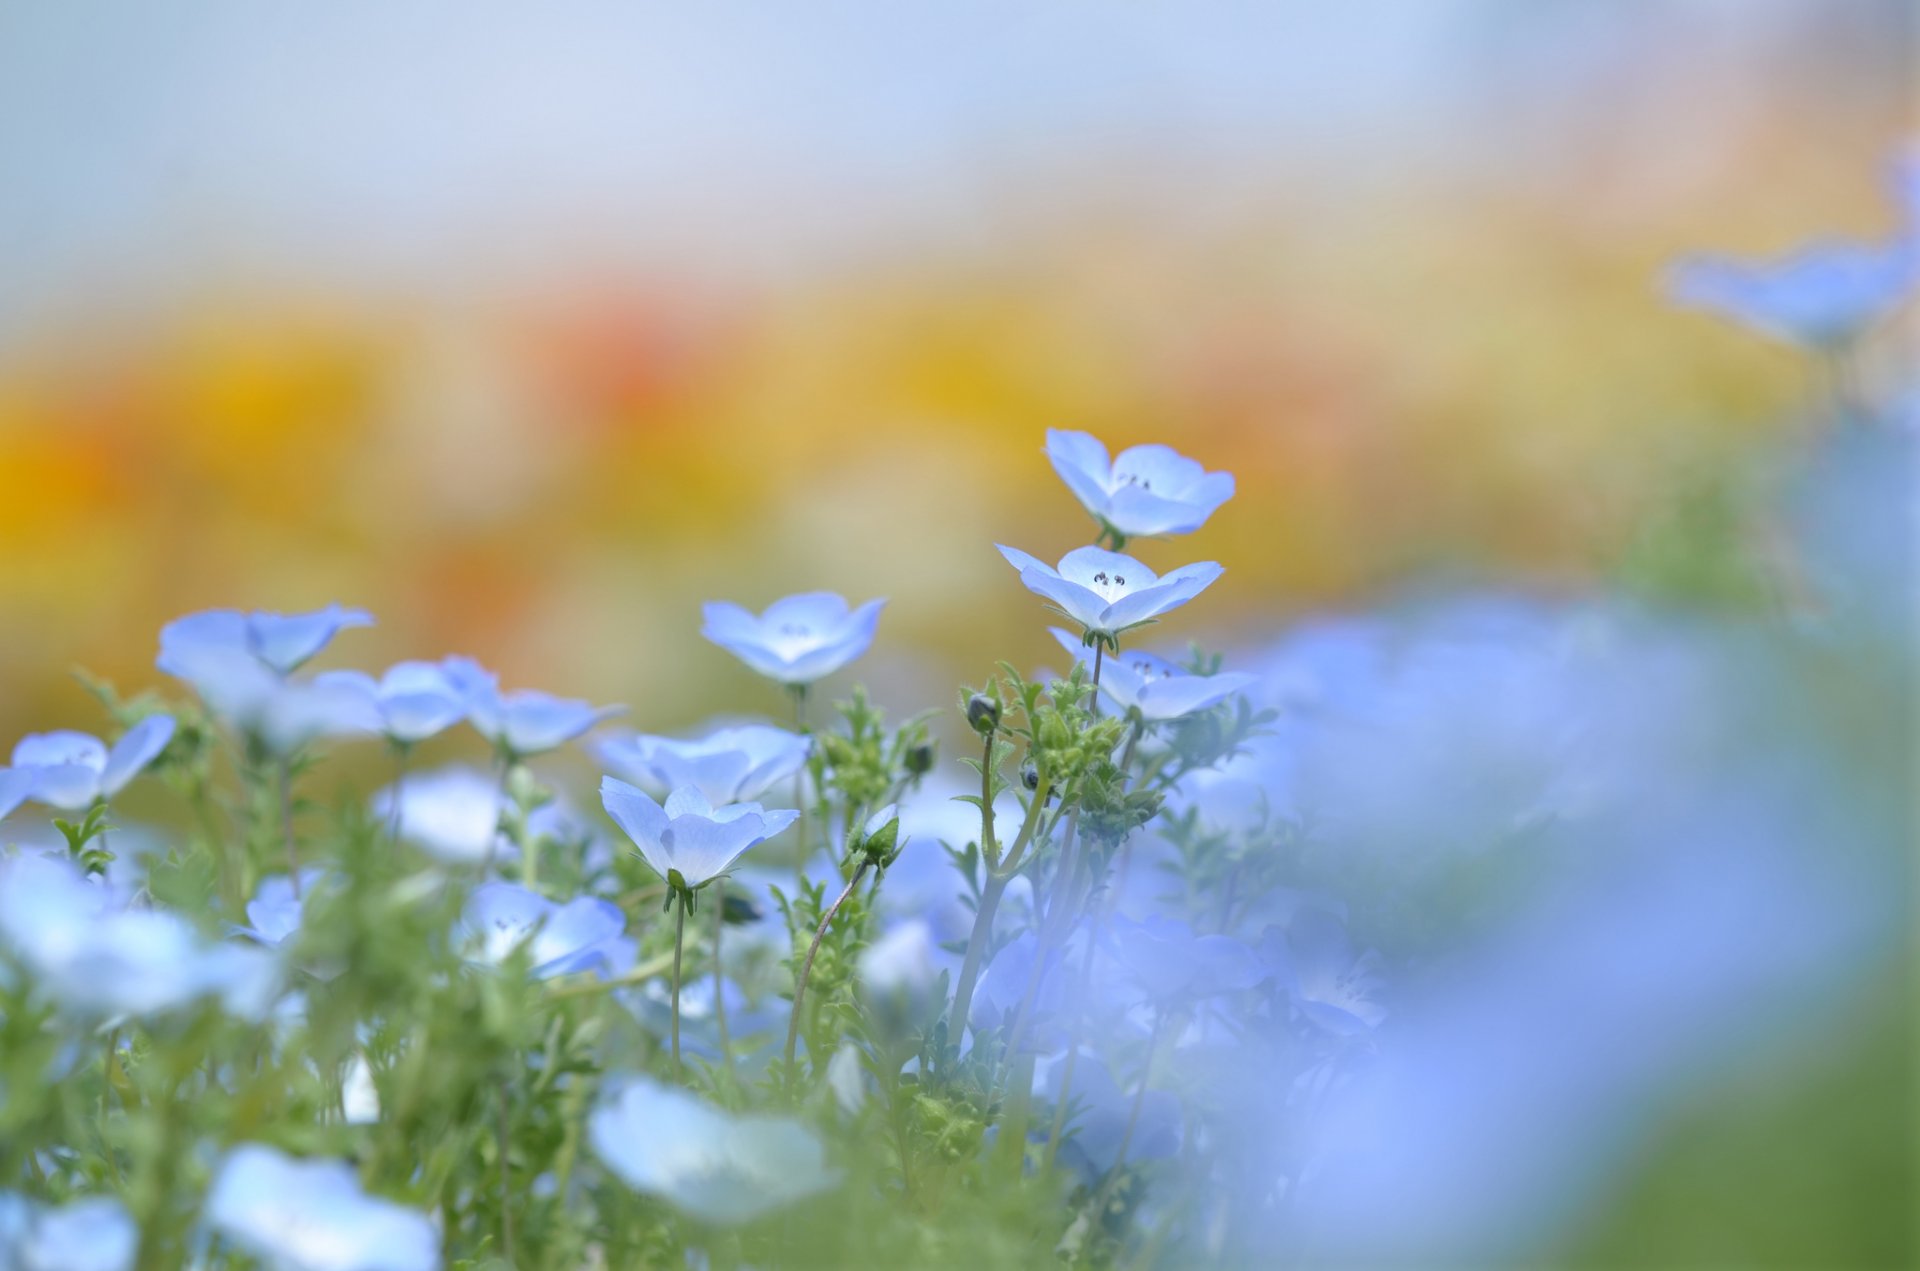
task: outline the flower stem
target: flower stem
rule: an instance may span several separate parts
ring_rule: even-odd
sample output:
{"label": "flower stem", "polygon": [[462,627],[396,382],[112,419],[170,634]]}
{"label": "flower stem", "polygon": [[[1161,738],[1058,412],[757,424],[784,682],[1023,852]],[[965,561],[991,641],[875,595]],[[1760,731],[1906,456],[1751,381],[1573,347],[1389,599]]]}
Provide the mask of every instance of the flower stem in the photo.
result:
{"label": "flower stem", "polygon": [[1118,1147],[1111,1177],[1117,1177],[1124,1166],[1127,1152],[1129,1148],[1142,1112],[1153,1062],[1157,1052],[1166,1019],[1166,1011],[1156,1011],[1154,1025],[1151,1033],[1140,1079],[1132,1105],[1128,1120]]}
{"label": "flower stem", "polygon": [[392,748],[394,756],[394,773],[392,807],[387,834],[395,845],[399,843],[402,826],[403,804],[403,788],[407,773],[410,746],[404,743],[395,743]]}
{"label": "flower stem", "polygon": [[985,734],[981,767],[981,809],[982,825],[980,849],[990,868],[998,867],[998,846],[994,838],[993,775],[992,769],[996,730],[989,728]]}
{"label": "flower stem", "polygon": [[957,982],[948,1038],[957,1046],[964,1035],[985,949],[999,902],[1009,880],[998,873],[990,872],[980,895],[976,910],[975,921],[964,956],[959,978]]}
{"label": "flower stem", "polygon": [[870,863],[863,857],[843,891],[821,919],[796,982],[795,991],[784,1055],[787,1068],[790,1073],[794,1060],[802,1005],[806,988],[818,949],[835,916],[858,885]]}
{"label": "flower stem", "polygon": [[676,917],[671,986],[671,1046],[675,1079],[680,1080],[682,1076],[680,1048],[680,997],[683,941],[686,912],[686,897],[676,897],[675,906]]}
{"label": "flower stem", "polygon": [[515,1263],[515,1238],[509,1184],[509,1090],[507,1081],[503,1076],[497,1088],[497,1163],[500,1215],[502,1234],[502,1250],[509,1267]]}
{"label": "flower stem", "polygon": [[730,1081],[732,1077],[733,1063],[724,995],[723,954],[722,946],[725,923],[724,897],[725,877],[720,877],[714,883],[713,911],[715,922],[713,944],[713,965],[714,1011],[722,1063]]}
{"label": "flower stem", "polygon": [[289,877],[293,897],[297,900],[301,898],[301,883],[297,848],[293,827],[291,759],[283,757],[278,766],[278,792],[279,814]]}

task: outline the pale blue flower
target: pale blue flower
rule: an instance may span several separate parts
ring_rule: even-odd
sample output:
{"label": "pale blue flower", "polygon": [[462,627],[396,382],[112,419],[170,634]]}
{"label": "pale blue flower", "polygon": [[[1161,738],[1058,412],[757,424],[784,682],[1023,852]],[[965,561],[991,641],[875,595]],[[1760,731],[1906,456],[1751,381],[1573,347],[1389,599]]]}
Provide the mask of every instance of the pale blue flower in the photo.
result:
{"label": "pale blue flower", "polygon": [[561,698],[536,690],[499,691],[496,677],[471,659],[457,656],[444,659],[440,665],[461,698],[471,725],[500,752],[517,761],[552,750],[584,734],[606,718],[625,712],[625,706],[596,707],[582,700]]}
{"label": "pale blue flower", "polygon": [[[1097,1180],[1114,1168],[1129,1121],[1134,1121],[1126,1158],[1131,1161],[1171,1157],[1179,1150],[1181,1122],[1179,1100],[1171,1093],[1149,1088],[1142,1097],[1137,1088],[1121,1089],[1106,1063],[1090,1050],[1082,1048],[1075,1060],[1070,1088],[1065,1091],[1072,1113],[1066,1125],[1067,1137],[1060,1151],[1062,1160],[1071,1163],[1088,1179]],[[1035,1070],[1035,1093],[1051,1104],[1061,1099],[1066,1056],[1064,1052],[1050,1058]],[[1140,1110],[1136,1121],[1133,1110],[1137,1098]]]}
{"label": "pale blue flower", "polygon": [[[775,1044],[784,1038],[790,1012],[790,1002],[770,992],[755,999],[732,978],[722,979],[717,1002],[723,1004],[728,1026],[729,1047],[744,1076],[767,1062],[778,1052]],[[715,1060],[721,1056],[714,976],[702,974],[682,984],[679,1008],[683,1052]],[[671,987],[663,977],[654,977],[622,994],[620,1000],[641,1024],[664,1043],[669,1038],[673,1015]],[[772,917],[781,925],[781,942],[776,956],[785,956],[791,949],[784,922],[776,911]],[[730,945],[727,954],[728,966],[736,965],[737,952]],[[725,934],[732,937],[734,930],[730,923]]]}
{"label": "pale blue flower", "polygon": [[[1140,651],[1130,651],[1103,658],[1100,691],[1124,712],[1136,712],[1148,723],[1169,721],[1214,706],[1259,684],[1258,676],[1228,672],[1207,676],[1195,675],[1165,659]],[[1081,640],[1063,629],[1049,628],[1053,635],[1072,656],[1091,667],[1092,659]]]}
{"label": "pale blue flower", "polygon": [[333,604],[312,613],[286,615],[270,612],[243,613],[235,610],[208,610],[175,620],[161,629],[158,669],[188,680],[195,678],[184,669],[210,656],[247,655],[281,676],[289,674],[321,651],[342,628],[373,626],[373,618],[363,610]]}
{"label": "pale blue flower", "polygon": [[61,810],[78,810],[114,796],[160,754],[173,735],[176,725],[170,715],[154,714],[136,723],[109,749],[103,742],[87,733],[60,731],[25,736],[12,753],[12,775],[0,789],[0,817],[27,797]]}
{"label": "pale blue flower", "polygon": [[89,1018],[154,1015],[173,1011],[207,998],[218,998],[229,1012],[251,1019],[263,1014],[277,992],[279,974],[273,958],[261,950],[206,943],[182,917],[160,909],[127,909],[109,888],[97,885],[66,860],[32,854],[0,860],[0,944],[10,949],[35,982],[64,1010]]}
{"label": "pale blue flower", "polygon": [[215,1233],[271,1266],[296,1271],[435,1271],[441,1264],[438,1232],[427,1214],[363,1192],[353,1167],[342,1161],[296,1159],[259,1143],[242,1143],[228,1151],[219,1167],[206,1203],[206,1220]]}
{"label": "pale blue flower", "polygon": [[342,628],[372,623],[365,613],[336,606],[312,614],[289,616],[219,610],[190,615],[163,627],[157,668],[191,684],[212,712],[278,754],[288,754],[321,735],[380,732],[381,718],[362,692],[343,686],[294,677],[289,673],[314,655]]}
{"label": "pale blue flower", "polygon": [[838,1173],[828,1168],[820,1143],[806,1127],[791,1118],[748,1114],[732,1115],[687,1092],[640,1076],[625,1081],[615,1096],[591,1113],[588,1130],[593,1149],[612,1172],[634,1189],[664,1199],[698,1220],[722,1226],[744,1223],[838,1184]]}
{"label": "pale blue flower", "polygon": [[481,884],[470,897],[460,922],[456,941],[468,960],[497,966],[523,947],[527,948],[534,976],[542,979],[594,970],[606,979],[632,968],[636,944],[625,935],[625,919],[619,908],[606,900],[584,895],[560,905],[516,884],[493,881]]}
{"label": "pale blue flower", "polygon": [[1668,276],[1668,294],[1679,304],[1710,310],[1775,338],[1818,349],[1843,347],[1893,311],[1911,293],[1920,276],[1920,250],[1904,238],[1883,246],[1819,240],[1775,261],[1747,264],[1713,256],[1692,257],[1677,264]]}
{"label": "pale blue flower", "polygon": [[326,879],[325,869],[315,866],[300,870],[300,887],[297,892],[285,874],[267,875],[260,880],[253,898],[244,906],[249,925],[237,930],[265,945],[278,947],[298,933],[303,914],[303,897],[310,896]]}
{"label": "pale blue flower", "polygon": [[608,813],[635,842],[643,859],[663,880],[692,892],[724,873],[747,849],[785,830],[800,815],[794,810],[764,810],[756,803],[739,803],[714,807],[696,787],[684,786],[673,791],[664,807],[633,786],[608,775],[602,782],[603,803]]}
{"label": "pale blue flower", "polygon": [[1068,1005],[1066,978],[1062,973],[1067,951],[1057,948],[1049,951],[1037,980],[1033,974],[1041,945],[1034,930],[1024,931],[996,952],[979,980],[969,1014],[969,1027],[975,1038],[1002,1028],[1011,1029],[1017,1025],[1023,1002],[1028,1016],[1021,1047],[1027,1050],[1047,1050],[1063,1043],[1058,1025]]}
{"label": "pale blue flower", "polygon": [[1372,1031],[1386,1018],[1387,1010],[1378,1000],[1384,981],[1379,972],[1379,954],[1355,955],[1342,919],[1323,908],[1307,906],[1294,911],[1283,932],[1277,928],[1268,932],[1261,945],[1270,967],[1282,974],[1294,1007],[1308,1020],[1338,1036],[1353,1037]]}
{"label": "pale blue flower", "polygon": [[8,1271],[131,1271],[137,1250],[138,1230],[120,1202],[110,1197],[84,1197],[58,1207],[41,1207],[24,1197],[0,1192],[0,1267]]}
{"label": "pale blue flower", "polygon": [[372,811],[381,824],[397,825],[399,837],[447,864],[465,864],[501,858],[510,851],[499,831],[503,802],[499,780],[469,766],[455,765],[434,771],[409,773],[396,785],[380,790],[373,798]]}
{"label": "pale blue flower", "polygon": [[1213,512],[1236,492],[1234,477],[1227,473],[1206,473],[1200,464],[1163,445],[1139,445],[1123,451],[1110,462],[1105,446],[1089,433],[1049,429],[1045,450],[1056,472],[1103,528],[1120,538],[1186,533],[1199,529]]}
{"label": "pale blue flower", "polygon": [[1078,548],[1064,556],[1056,569],[1023,552],[1000,544],[997,549],[1020,574],[1022,583],[1091,635],[1114,637],[1132,628],[1154,620],[1193,599],[1224,572],[1217,563],[1203,562],[1180,567],[1162,578],[1132,557],[1093,546]]}
{"label": "pale blue flower", "polygon": [[314,678],[316,686],[344,688],[360,695],[379,722],[378,731],[397,744],[410,745],[432,737],[464,718],[467,709],[462,689],[440,664],[418,661],[403,661],[392,666],[377,680],[362,671],[346,670],[324,672]]}
{"label": "pale blue flower", "polygon": [[732,653],[758,673],[790,686],[806,686],[836,671],[864,654],[872,643],[884,600],[872,600],[852,610],[844,598],[828,591],[785,596],[757,617],[734,603],[714,602],[704,605],[704,637]]}
{"label": "pale blue flower", "polygon": [[1111,922],[1110,951],[1142,994],[1155,1004],[1185,1004],[1196,999],[1249,988],[1262,979],[1262,967],[1252,951],[1241,942],[1225,935],[1196,933],[1187,923],[1155,915],[1137,923],[1118,915]]}
{"label": "pale blue flower", "polygon": [[603,762],[621,776],[662,796],[681,786],[694,786],[716,806],[755,799],[775,784],[791,779],[806,761],[812,740],[808,737],[769,725],[747,725],[719,729],[696,741],[646,735],[619,735],[601,738],[595,748]]}

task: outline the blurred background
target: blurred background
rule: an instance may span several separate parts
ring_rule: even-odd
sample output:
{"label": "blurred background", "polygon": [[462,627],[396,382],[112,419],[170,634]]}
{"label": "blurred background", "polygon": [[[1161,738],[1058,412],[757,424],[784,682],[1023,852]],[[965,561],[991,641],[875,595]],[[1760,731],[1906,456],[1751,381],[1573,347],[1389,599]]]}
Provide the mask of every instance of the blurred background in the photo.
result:
{"label": "blurred background", "polygon": [[300,610],[336,599],[377,613],[353,660],[471,652],[517,683],[632,704],[642,727],[680,727],[713,707],[763,708],[765,692],[696,634],[702,599],[767,600],[811,587],[893,598],[866,673],[891,701],[943,701],[952,679],[1055,652],[991,542],[1014,542],[1051,560],[1091,532],[1039,452],[1047,426],[1089,429],[1114,446],[1159,439],[1238,475],[1241,494],[1200,536],[1139,550],[1154,567],[1218,558],[1229,574],[1177,633],[1223,643],[1301,611],[1348,607],[1436,576],[1563,592],[1618,570],[1665,499],[1789,433],[1808,387],[1796,356],[1659,298],[1662,263],[1688,248],[1770,254],[1816,233],[1882,236],[1895,222],[1883,165],[1910,129],[1912,8],[1900,0],[1425,0],[1418,4],[809,6],[804,20],[750,5],[6,5],[0,19],[0,734],[53,725],[84,703],[50,668],[81,663],[132,687],[152,682],[153,631],[168,617],[212,605]]}

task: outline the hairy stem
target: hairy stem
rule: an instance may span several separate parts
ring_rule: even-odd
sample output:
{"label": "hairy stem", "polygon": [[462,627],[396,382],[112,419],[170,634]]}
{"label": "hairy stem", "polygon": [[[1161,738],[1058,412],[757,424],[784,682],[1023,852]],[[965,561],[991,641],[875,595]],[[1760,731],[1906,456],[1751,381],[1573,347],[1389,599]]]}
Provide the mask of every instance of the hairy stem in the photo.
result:
{"label": "hairy stem", "polygon": [[843,890],[821,919],[797,979],[784,1054],[786,1066],[791,1071],[794,1060],[804,995],[818,949],[832,921],[858,885],[870,863],[863,857]]}
{"label": "hairy stem", "polygon": [[671,1048],[675,1079],[679,1081],[682,1077],[680,1043],[680,996],[684,931],[686,912],[686,902],[684,896],[676,899],[676,917],[671,986]]}
{"label": "hairy stem", "polygon": [[281,758],[278,769],[278,801],[280,821],[289,878],[293,897],[297,900],[301,898],[301,885],[297,846],[293,826],[291,758]]}

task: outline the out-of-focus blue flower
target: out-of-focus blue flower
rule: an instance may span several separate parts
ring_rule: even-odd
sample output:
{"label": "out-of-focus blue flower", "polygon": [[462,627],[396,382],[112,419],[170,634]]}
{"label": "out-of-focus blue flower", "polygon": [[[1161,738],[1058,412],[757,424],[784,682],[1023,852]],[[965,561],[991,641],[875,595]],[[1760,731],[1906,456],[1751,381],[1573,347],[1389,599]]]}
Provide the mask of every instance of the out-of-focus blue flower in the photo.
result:
{"label": "out-of-focus blue flower", "polygon": [[1045,450],[1056,472],[1102,526],[1123,538],[1193,532],[1201,527],[1213,512],[1236,492],[1234,477],[1227,473],[1206,473],[1200,464],[1163,445],[1138,445],[1123,451],[1110,462],[1105,446],[1089,433],[1049,429]]}
{"label": "out-of-focus blue flower", "polygon": [[[771,992],[755,999],[732,978],[721,979],[717,1000],[713,975],[702,975],[689,980],[681,986],[679,1006],[683,1051],[710,1059],[720,1058],[718,1008],[723,1006],[727,1020],[729,1047],[743,1076],[751,1076],[754,1070],[778,1054],[775,1044],[784,1037],[791,1003]],[[670,987],[662,977],[654,977],[621,994],[620,1000],[648,1030],[663,1042],[670,1036],[673,1010]]]}
{"label": "out-of-focus blue flower", "polygon": [[[1158,656],[1138,651],[1128,651],[1103,660],[1100,691],[1124,712],[1136,712],[1149,723],[1175,719],[1216,705],[1257,685],[1257,676],[1228,672],[1207,676],[1195,675]],[[1060,628],[1049,628],[1060,644],[1075,658],[1091,666],[1092,659],[1081,639]]]}
{"label": "out-of-focus blue flower", "polygon": [[365,701],[368,712],[379,720],[379,731],[396,744],[410,745],[434,736],[463,719],[467,709],[461,688],[441,664],[419,661],[403,661],[392,666],[378,680],[364,672],[352,670],[326,671],[314,677],[315,685],[325,688],[342,688],[357,694]]}
{"label": "out-of-focus blue flower", "polygon": [[1713,311],[1775,338],[1817,349],[1843,347],[1894,310],[1911,293],[1920,276],[1920,251],[1912,240],[1901,239],[1883,246],[1820,240],[1776,261],[1746,264],[1712,256],[1692,257],[1675,265],[1668,278],[1668,294],[1678,303]]}
{"label": "out-of-focus blue flower", "polygon": [[218,1169],[206,1205],[206,1220],[215,1232],[270,1265],[308,1271],[435,1271],[441,1264],[438,1233],[427,1214],[363,1192],[354,1169],[343,1161],[295,1159],[262,1144],[243,1143],[228,1151]]}
{"label": "out-of-focus blue flower", "polygon": [[703,636],[738,657],[756,672],[789,686],[805,686],[829,675],[863,655],[873,642],[884,600],[871,600],[852,610],[844,598],[828,591],[792,595],[776,601],[758,616],[731,602],[710,602],[704,606]]}
{"label": "out-of-focus blue flower", "polygon": [[1021,551],[1001,545],[997,549],[1020,574],[1021,581],[1031,591],[1051,602],[1065,617],[1081,626],[1089,635],[1116,636],[1132,628],[1154,620],[1193,599],[1224,572],[1217,563],[1203,562],[1180,567],[1162,578],[1132,557],[1091,546],[1075,549],[1062,558],[1056,569]]}
{"label": "out-of-focus blue flower", "polygon": [[766,724],[721,728],[696,741],[646,735],[623,735],[600,738],[595,750],[605,764],[626,779],[663,797],[679,786],[695,786],[716,806],[755,799],[776,783],[790,779],[805,762],[812,742],[808,737]]}
{"label": "out-of-focus blue flower", "polygon": [[381,719],[362,693],[339,685],[292,677],[290,673],[322,649],[341,628],[372,624],[366,613],[334,605],[311,614],[291,615],[214,610],[181,618],[162,629],[157,668],[191,684],[212,712],[280,754],[287,754],[319,736],[379,732]]}
{"label": "out-of-focus blue flower", "polygon": [[0,1267],[8,1271],[130,1271],[137,1251],[138,1229],[119,1201],[108,1197],[85,1197],[55,1208],[36,1207],[28,1198],[0,1192]]}
{"label": "out-of-focus blue flower", "polygon": [[171,716],[157,713],[134,724],[111,749],[92,735],[68,730],[28,735],[17,744],[12,755],[12,777],[0,777],[0,817],[26,797],[66,811],[86,808],[97,799],[111,799],[161,753],[173,735],[176,726]]}
{"label": "out-of-focus blue flower", "polygon": [[871,1019],[883,1036],[903,1040],[914,1035],[943,1004],[939,993],[940,967],[931,930],[925,922],[912,920],[899,924],[862,952],[857,967],[861,991]]}
{"label": "out-of-focus blue flower", "polygon": [[1033,931],[1025,931],[998,951],[981,975],[969,1013],[969,1025],[976,1035],[1004,1027],[1011,1029],[1017,1024],[1023,1002],[1027,1002],[1028,1023],[1020,1041],[1024,1050],[1050,1050],[1063,1043],[1056,1025],[1066,1004],[1066,977],[1061,973],[1067,953],[1060,949],[1050,951],[1036,981],[1035,970],[1039,957],[1039,939]]}
{"label": "out-of-focus blue flower", "polygon": [[625,711],[624,705],[596,707],[582,700],[561,698],[536,690],[499,691],[497,677],[469,658],[454,656],[442,660],[442,669],[458,692],[472,726],[500,752],[516,760],[544,753],[579,737],[604,720]]}
{"label": "out-of-focus blue flower", "polygon": [[528,947],[534,976],[542,979],[592,970],[608,979],[633,967],[635,943],[624,934],[626,920],[617,906],[601,898],[582,896],[560,905],[515,884],[490,880],[473,890],[461,920],[458,942],[469,960],[499,965],[523,946]]}
{"label": "out-of-focus blue flower", "polygon": [[1304,906],[1296,908],[1284,930],[1273,928],[1262,939],[1261,954],[1286,985],[1293,1004],[1306,1018],[1337,1036],[1349,1037],[1372,1031],[1388,1014],[1377,998],[1384,982],[1378,971],[1378,953],[1356,955],[1342,919],[1322,907]]}
{"label": "out-of-focus blue flower", "polygon": [[263,944],[277,947],[297,933],[302,920],[302,900],[321,885],[326,876],[322,868],[315,866],[300,870],[300,887],[297,893],[287,875],[276,874],[263,877],[258,884],[254,898],[247,902],[245,910],[249,926],[238,930]]}
{"label": "out-of-focus blue flower", "polygon": [[373,618],[363,610],[333,604],[312,613],[286,615],[270,612],[243,613],[235,610],[211,610],[189,615],[166,625],[161,631],[158,669],[191,681],[195,678],[188,669],[211,657],[245,654],[280,676],[288,675],[321,651],[342,628],[373,626]]}
{"label": "out-of-focus blue flower", "polygon": [[398,824],[398,836],[448,864],[464,864],[503,858],[508,850],[499,831],[502,797],[498,780],[468,766],[454,765],[434,771],[407,774],[399,783],[377,792],[372,801],[373,814],[384,824]]}
{"label": "out-of-focus blue flower", "polygon": [[[1061,1160],[1075,1164],[1088,1178],[1099,1178],[1114,1168],[1138,1091],[1120,1089],[1106,1063],[1091,1051],[1082,1048],[1075,1059],[1070,1087],[1065,1092],[1074,1114],[1067,1124],[1068,1137],[1061,1150]],[[1127,1149],[1128,1161],[1172,1157],[1179,1148],[1181,1118],[1178,1099],[1170,1092],[1148,1089],[1140,1102],[1140,1114]],[[1035,1091],[1051,1104],[1059,1102],[1067,1057],[1064,1052],[1051,1057],[1035,1070]]]}
{"label": "out-of-focus blue flower", "polygon": [[699,1220],[720,1225],[740,1224],[837,1185],[838,1173],[828,1168],[819,1142],[807,1128],[793,1118],[729,1114],[688,1093],[642,1077],[632,1077],[589,1117],[589,1138],[596,1152],[614,1173],[636,1190],[662,1198]]}
{"label": "out-of-focus blue flower", "polygon": [[90,1019],[161,1014],[215,996],[232,1013],[253,1019],[267,1010],[278,987],[278,971],[273,958],[260,950],[205,943],[179,916],[158,909],[124,909],[109,889],[95,885],[64,859],[25,854],[0,861],[0,941],[13,951],[37,983],[62,1009]]}
{"label": "out-of-focus blue flower", "polygon": [[757,803],[737,803],[716,808],[696,787],[686,786],[674,790],[664,807],[632,785],[610,776],[602,778],[602,797],[607,812],[635,843],[643,859],[663,880],[690,891],[702,887],[725,872],[747,849],[785,830],[798,816],[797,810],[763,810]]}
{"label": "out-of-focus blue flower", "polygon": [[1138,923],[1116,915],[1112,923],[1109,940],[1112,953],[1142,994],[1157,1004],[1181,1003],[1250,987],[1263,978],[1259,961],[1245,944],[1224,935],[1197,935],[1187,923],[1164,917],[1150,917]]}

